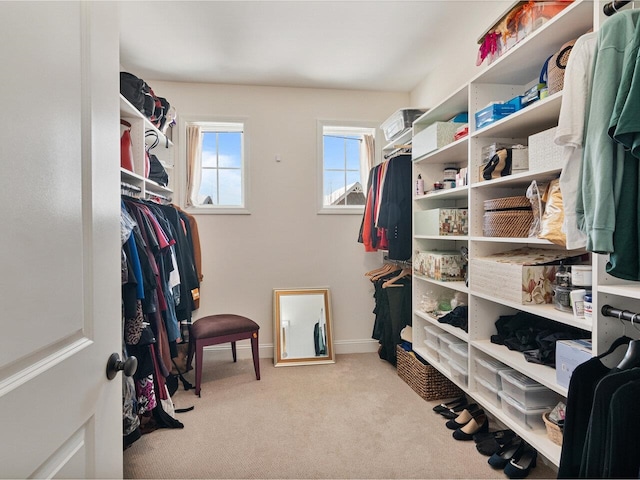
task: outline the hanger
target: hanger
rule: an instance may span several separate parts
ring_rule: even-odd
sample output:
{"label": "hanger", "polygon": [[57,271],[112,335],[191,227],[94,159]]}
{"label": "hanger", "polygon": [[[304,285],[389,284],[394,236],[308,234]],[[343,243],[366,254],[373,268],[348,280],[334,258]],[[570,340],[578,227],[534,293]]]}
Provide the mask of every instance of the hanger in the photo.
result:
{"label": "hanger", "polygon": [[410,268],[404,268],[399,275],[396,276],[391,279],[384,282],[382,286],[383,288],[394,287],[401,287],[404,285],[396,285],[395,282],[400,279],[412,274],[412,269]]}
{"label": "hanger", "polygon": [[[621,310],[618,313],[617,317],[620,321],[623,327],[623,335],[612,342],[607,351],[597,356],[596,358],[602,358],[607,356],[615,351],[619,347],[623,345],[628,345],[633,339],[626,335],[626,324],[622,317],[625,311]],[[603,308],[602,313],[607,316],[613,316],[606,307],[609,307],[605,305]]]}

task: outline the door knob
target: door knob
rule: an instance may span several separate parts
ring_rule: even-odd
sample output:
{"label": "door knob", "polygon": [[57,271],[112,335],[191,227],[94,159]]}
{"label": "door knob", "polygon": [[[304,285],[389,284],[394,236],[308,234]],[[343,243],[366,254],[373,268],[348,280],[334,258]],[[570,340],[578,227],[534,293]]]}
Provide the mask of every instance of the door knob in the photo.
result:
{"label": "door knob", "polygon": [[110,381],[115,377],[118,372],[122,370],[125,376],[132,376],[136,372],[138,363],[137,358],[133,356],[128,357],[126,361],[122,362],[118,353],[112,353],[109,357],[106,370],[107,377]]}

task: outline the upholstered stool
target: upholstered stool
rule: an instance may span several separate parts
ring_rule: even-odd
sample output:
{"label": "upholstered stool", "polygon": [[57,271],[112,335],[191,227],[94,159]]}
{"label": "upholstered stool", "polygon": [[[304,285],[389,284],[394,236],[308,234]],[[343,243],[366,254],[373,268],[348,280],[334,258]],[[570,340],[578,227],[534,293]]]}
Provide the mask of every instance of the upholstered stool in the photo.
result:
{"label": "upholstered stool", "polygon": [[258,343],[258,335],[259,325],[251,319],[242,316],[231,314],[218,314],[200,318],[190,326],[190,333],[187,365],[190,369],[194,353],[196,358],[195,375],[196,379],[195,394],[200,396],[203,359],[203,347],[223,343],[231,342],[233,361],[237,362],[236,349],[236,340],[251,339],[254,368],[257,380],[260,380],[260,373]]}

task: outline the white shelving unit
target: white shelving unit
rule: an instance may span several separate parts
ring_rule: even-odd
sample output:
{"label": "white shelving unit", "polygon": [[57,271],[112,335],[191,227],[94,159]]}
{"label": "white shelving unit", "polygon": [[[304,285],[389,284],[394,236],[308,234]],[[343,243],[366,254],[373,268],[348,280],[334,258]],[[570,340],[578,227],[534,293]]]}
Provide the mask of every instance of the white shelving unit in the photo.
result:
{"label": "white shelving unit", "polygon": [[[552,95],[484,128],[475,129],[474,113],[491,102],[508,100],[538,83],[540,69],[547,57],[569,40],[580,36],[596,25],[601,9],[600,2],[576,0],[555,17],[540,27],[484,69],[469,82],[419,118],[413,123],[413,137],[435,122],[448,121],[460,112],[469,112],[469,135],[431,153],[413,152],[413,180],[420,174],[428,190],[435,181],[441,181],[444,167],[469,168],[469,186],[414,196],[413,213],[429,209],[452,207],[468,207],[469,236],[437,236],[413,235],[413,251],[438,250],[457,250],[466,245],[471,258],[527,246],[560,249],[546,240],[484,237],[482,232],[483,200],[523,194],[532,180],[547,181],[560,175],[560,168],[539,172],[526,172],[488,181],[481,180],[479,172],[482,147],[497,142],[520,143],[519,140],[557,125],[563,92]],[[618,319],[608,319],[599,314],[599,307],[605,303],[640,312],[640,284],[611,278],[605,274],[606,259],[594,254],[594,300],[593,319],[581,319],[557,310],[551,305],[523,305],[473,291],[473,269],[470,273],[470,289],[462,282],[439,282],[414,274],[413,291],[413,349],[448,377],[453,379],[446,365],[442,364],[425,345],[426,333],[424,327],[436,327],[467,342],[469,353],[468,385],[458,385],[497,419],[520,435],[553,464],[559,465],[561,448],[549,440],[545,430],[530,430],[512,419],[501,408],[478,392],[475,368],[475,358],[493,358],[519,371],[566,398],[567,390],[556,382],[555,369],[527,362],[522,353],[508,350],[505,346],[495,344],[489,339],[496,333],[495,322],[499,316],[525,311],[565,325],[582,329],[593,337],[595,354],[606,349],[611,340],[623,334]],[[429,290],[436,293],[446,290],[467,293],[469,309],[468,333],[461,329],[444,324],[419,309],[422,296]]]}
{"label": "white shelving unit", "polygon": [[[140,197],[144,198],[148,195],[159,195],[170,200],[174,192],[172,188],[174,165],[173,145],[172,141],[149,121],[146,117],[120,94],[120,113],[121,119],[125,120],[131,124],[131,138],[133,154],[134,172],[121,167],[121,181],[130,185],[140,188]],[[156,133],[159,141],[157,146],[150,151],[155,154],[165,168],[169,177],[169,184],[165,187],[145,177],[145,148],[153,140],[144,134],[151,131]]]}

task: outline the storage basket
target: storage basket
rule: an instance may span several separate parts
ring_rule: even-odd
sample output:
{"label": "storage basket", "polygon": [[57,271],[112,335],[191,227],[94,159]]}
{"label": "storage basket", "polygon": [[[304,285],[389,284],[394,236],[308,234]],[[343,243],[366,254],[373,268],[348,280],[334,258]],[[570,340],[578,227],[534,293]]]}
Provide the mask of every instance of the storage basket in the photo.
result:
{"label": "storage basket", "polygon": [[554,443],[561,446],[563,441],[563,433],[561,428],[557,425],[549,420],[548,415],[549,417],[549,411],[542,414],[543,421],[546,427],[547,435],[550,440]]}
{"label": "storage basket", "polygon": [[401,347],[397,345],[397,373],[414,391],[424,399],[428,401],[455,397],[459,397],[464,392],[433,366],[428,364],[424,364]]}
{"label": "storage basket", "polygon": [[488,200],[484,202],[483,235],[486,237],[528,237],[529,230],[533,219],[533,214],[530,202],[528,198],[524,196],[515,196]]}

